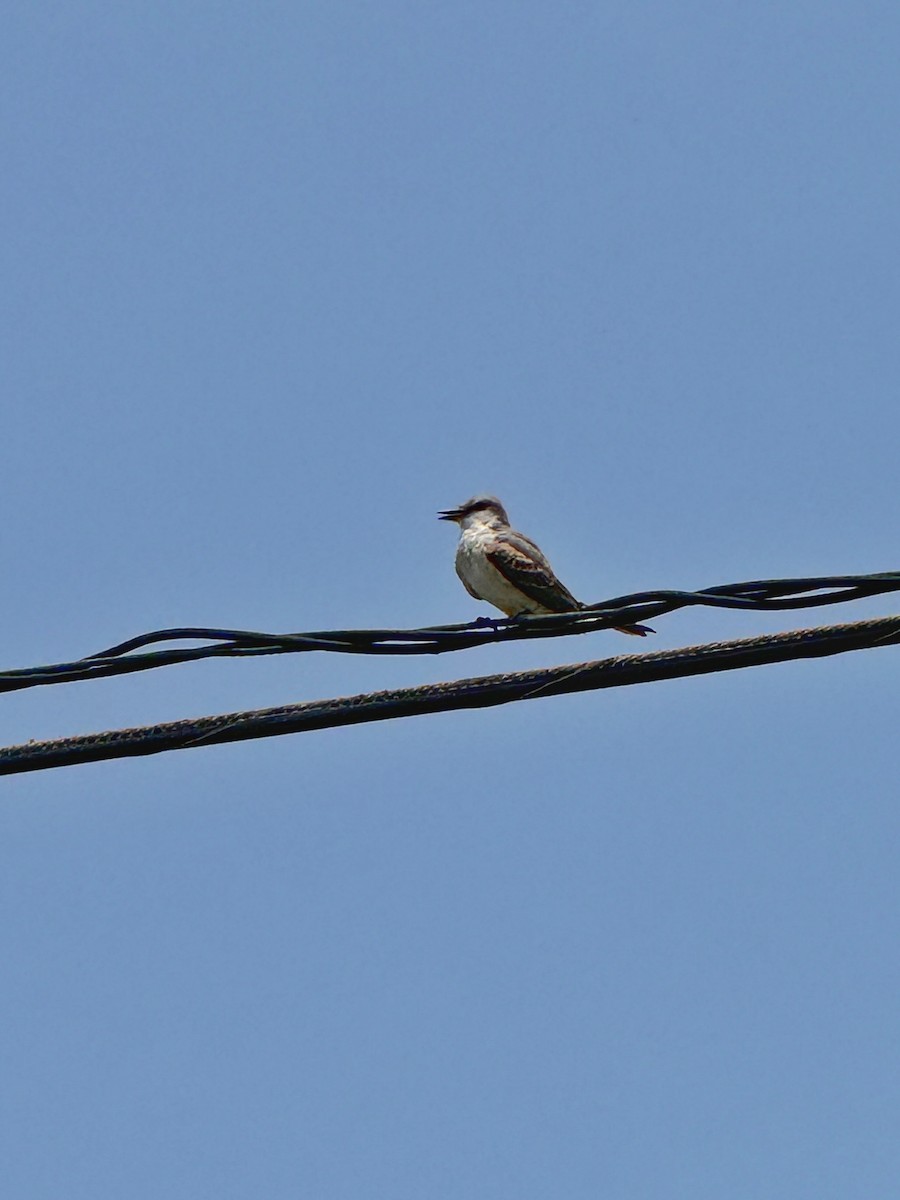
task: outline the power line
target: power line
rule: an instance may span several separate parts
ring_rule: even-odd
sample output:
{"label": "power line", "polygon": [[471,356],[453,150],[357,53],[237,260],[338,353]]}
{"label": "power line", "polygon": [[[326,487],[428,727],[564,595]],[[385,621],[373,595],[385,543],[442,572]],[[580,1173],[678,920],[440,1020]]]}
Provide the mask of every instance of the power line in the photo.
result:
{"label": "power line", "polygon": [[[663,589],[618,596],[575,612],[496,621],[485,618],[466,624],[436,626],[410,630],[332,630],[285,634],[205,627],[180,627],[148,632],[84,658],[63,663],[0,672],[0,692],[121,675],[214,657],[243,657],[316,651],[376,655],[442,654],[487,644],[595,632],[634,622],[645,622],[689,606],[741,609],[747,611],[779,611],[829,605],[900,591],[900,572],[750,581],[690,591]],[[201,646],[172,646],[148,651],[146,647],[191,640],[215,643]]]}
{"label": "power line", "polygon": [[290,705],[275,708],[218,715],[0,749],[0,774],[12,774],[116,758],[147,755],[168,751],[434,713],[493,706],[518,701],[750,667],[791,660],[821,657],[900,643],[900,615],[849,624],[817,628],[645,654],[621,656],[601,660]]}

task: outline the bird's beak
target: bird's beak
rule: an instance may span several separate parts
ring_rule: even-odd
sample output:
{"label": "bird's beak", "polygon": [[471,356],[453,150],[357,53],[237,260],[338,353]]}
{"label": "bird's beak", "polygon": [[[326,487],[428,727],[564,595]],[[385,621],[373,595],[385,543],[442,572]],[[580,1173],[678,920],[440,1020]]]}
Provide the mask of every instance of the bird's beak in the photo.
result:
{"label": "bird's beak", "polygon": [[461,514],[461,510],[458,508],[454,509],[442,511],[437,514],[440,520],[455,521],[459,521]]}

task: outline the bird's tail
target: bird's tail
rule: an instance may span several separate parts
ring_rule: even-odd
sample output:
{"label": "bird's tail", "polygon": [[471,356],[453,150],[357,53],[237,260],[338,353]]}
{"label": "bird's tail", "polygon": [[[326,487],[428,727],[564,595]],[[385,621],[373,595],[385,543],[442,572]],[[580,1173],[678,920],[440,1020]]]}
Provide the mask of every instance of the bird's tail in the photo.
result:
{"label": "bird's tail", "polygon": [[[612,627],[617,631],[628,635],[644,637],[655,632],[653,628],[647,625],[637,623],[633,623],[622,627]],[[578,610],[590,610],[592,606],[576,600],[575,603]]]}

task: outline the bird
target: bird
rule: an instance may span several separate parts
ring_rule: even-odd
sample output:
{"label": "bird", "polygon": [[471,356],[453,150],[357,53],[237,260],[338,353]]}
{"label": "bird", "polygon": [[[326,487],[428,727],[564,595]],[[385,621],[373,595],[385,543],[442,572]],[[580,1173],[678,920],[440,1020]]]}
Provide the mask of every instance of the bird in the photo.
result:
{"label": "bird", "polygon": [[[580,611],[585,608],[557,577],[544,554],[531,539],[512,529],[506,510],[500,501],[492,495],[476,495],[458,507],[438,512],[438,519],[455,522],[461,529],[455,560],[456,572],[470,595],[491,604],[511,618],[529,615]],[[655,632],[648,626],[635,623],[616,628],[620,632],[640,637]]]}

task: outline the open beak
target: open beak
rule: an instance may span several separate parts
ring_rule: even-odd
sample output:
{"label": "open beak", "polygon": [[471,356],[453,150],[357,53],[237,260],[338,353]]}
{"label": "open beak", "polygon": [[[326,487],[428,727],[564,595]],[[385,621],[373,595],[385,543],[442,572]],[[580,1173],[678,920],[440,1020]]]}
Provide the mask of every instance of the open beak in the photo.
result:
{"label": "open beak", "polygon": [[437,514],[440,520],[455,521],[459,521],[461,514],[461,510],[458,508],[454,509],[442,511]]}

